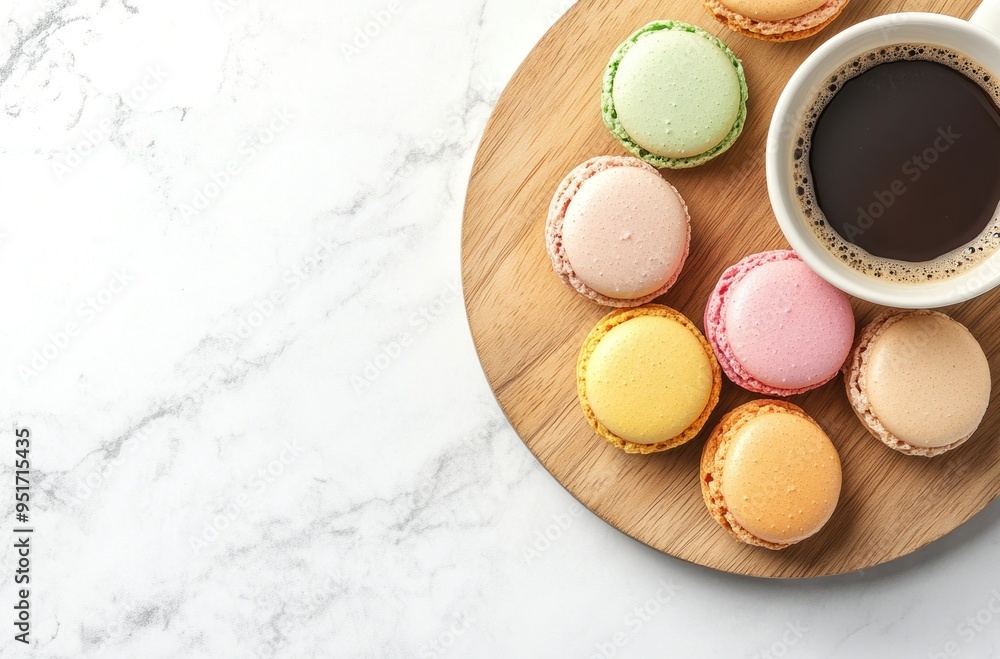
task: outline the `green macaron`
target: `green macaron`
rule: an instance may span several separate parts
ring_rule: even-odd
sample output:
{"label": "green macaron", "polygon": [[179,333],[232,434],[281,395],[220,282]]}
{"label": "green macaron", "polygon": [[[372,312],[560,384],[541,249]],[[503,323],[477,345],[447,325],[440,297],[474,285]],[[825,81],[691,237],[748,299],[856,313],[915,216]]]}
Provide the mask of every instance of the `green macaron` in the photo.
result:
{"label": "green macaron", "polygon": [[741,133],[746,120],[748,91],[742,65],[733,52],[721,41],[699,27],[676,21],[655,21],[638,30],[614,52],[604,75],[602,94],[602,113],[605,124],[626,150],[656,167],[677,169],[698,166],[719,155],[729,148]]}

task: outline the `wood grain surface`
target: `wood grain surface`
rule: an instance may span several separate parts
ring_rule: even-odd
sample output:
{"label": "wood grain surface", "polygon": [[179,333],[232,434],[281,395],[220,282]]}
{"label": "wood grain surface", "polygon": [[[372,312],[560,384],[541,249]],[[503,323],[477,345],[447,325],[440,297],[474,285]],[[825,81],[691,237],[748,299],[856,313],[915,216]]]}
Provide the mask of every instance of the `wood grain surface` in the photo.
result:
{"label": "wood grain surface", "polygon": [[[819,421],[839,448],[844,470],[843,496],[833,519],[817,536],[780,553],[739,544],[709,517],[699,491],[698,462],[704,439],[723,413],[756,396],[725,381],[720,404],[700,436],[680,449],[650,456],[627,455],[596,437],[586,423],[576,397],[575,368],[578,351],[590,328],[610,309],[585,301],[563,285],[551,269],[543,236],[547,206],[560,180],[576,165],[597,154],[627,155],[604,128],[599,114],[600,80],[610,54],[630,33],[651,20],[669,18],[697,24],[725,41],[743,61],[750,91],[749,116],[745,131],[732,149],[707,165],[690,170],[663,172],[689,203],[693,227],[692,252],[677,286],[656,301],[681,310],[701,327],[705,303],[722,270],[749,253],[788,247],[771,212],[765,184],[765,142],[769,120],[781,89],[798,64],[824,40],[850,25],[876,15],[900,11],[933,11],[968,18],[976,2],[916,0],[854,0],[837,21],[814,39],[774,45],[738,36],[713,20],[698,0],[580,0],[535,47],[502,95],[486,129],[469,183],[462,236],[463,285],[471,330],[485,373],[507,417],[535,457],[581,502],[620,531],[675,557],[732,573],[772,577],[807,577],[859,570],[905,555],[951,531],[983,508],[1000,493],[1000,407],[996,379],[1000,372],[999,292],[944,310],[967,325],[985,347],[994,376],[994,401],[980,430],[964,447],[936,459],[911,458],[892,451],[866,433],[848,405],[841,378],[811,393],[790,398]],[[880,308],[854,299],[859,330]]]}

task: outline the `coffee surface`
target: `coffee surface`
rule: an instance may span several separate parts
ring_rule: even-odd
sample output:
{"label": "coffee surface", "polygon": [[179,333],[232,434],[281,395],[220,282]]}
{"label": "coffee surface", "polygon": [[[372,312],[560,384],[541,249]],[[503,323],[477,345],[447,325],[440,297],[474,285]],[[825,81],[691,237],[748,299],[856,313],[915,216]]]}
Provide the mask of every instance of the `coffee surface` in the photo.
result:
{"label": "coffee surface", "polygon": [[[807,123],[808,132],[795,155],[799,196],[807,215],[834,253],[868,274],[906,280],[948,277],[995,248],[999,234],[994,235],[1000,192],[1000,111],[996,104],[996,83],[983,68],[950,51],[922,46],[899,45],[861,56],[830,78]],[[906,264],[923,264],[916,269]]]}

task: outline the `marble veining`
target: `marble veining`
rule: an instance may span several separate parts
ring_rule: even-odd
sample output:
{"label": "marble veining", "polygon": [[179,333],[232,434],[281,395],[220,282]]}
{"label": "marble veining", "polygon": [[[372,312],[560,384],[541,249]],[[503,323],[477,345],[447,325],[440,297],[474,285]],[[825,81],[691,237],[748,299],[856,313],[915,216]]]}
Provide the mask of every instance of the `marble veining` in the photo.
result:
{"label": "marble veining", "polygon": [[[463,313],[458,248],[464,190],[481,132],[503,86],[536,41],[572,3],[565,0],[381,0],[269,3],[258,0],[25,0],[0,7],[0,274],[0,360],[2,483],[13,481],[13,430],[32,430],[32,643],[17,644],[7,621],[0,655],[43,657],[718,657],[993,656],[1000,645],[1000,579],[992,577],[1000,533],[996,505],[939,543],[887,566],[820,581],[778,582],[730,577],[671,559],[628,539],[585,510],[540,467],[507,424],[480,371]],[[10,616],[16,552],[4,538],[1,604]],[[10,533],[15,506],[5,493],[3,532]]]}

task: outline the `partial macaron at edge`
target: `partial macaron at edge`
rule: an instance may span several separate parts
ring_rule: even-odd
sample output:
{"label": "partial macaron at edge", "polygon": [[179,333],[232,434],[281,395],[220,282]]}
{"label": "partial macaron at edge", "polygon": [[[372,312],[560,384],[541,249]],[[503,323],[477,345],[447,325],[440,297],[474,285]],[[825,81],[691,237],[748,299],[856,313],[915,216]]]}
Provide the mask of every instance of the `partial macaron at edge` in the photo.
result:
{"label": "partial macaron at edge", "polygon": [[[747,116],[748,89],[742,64],[730,48],[723,42],[700,27],[678,21],[665,20],[651,22],[635,32],[615,50],[608,64],[603,78],[601,99],[603,120],[607,128],[626,150],[645,162],[662,169],[679,169],[695,167],[705,163],[729,149],[742,132]],[[681,30],[694,33],[705,38],[724,52],[736,69],[740,87],[740,105],[735,123],[730,131],[719,144],[700,154],[681,158],[672,158],[656,155],[641,147],[630,137],[618,118],[613,96],[614,81],[619,65],[633,45],[644,36],[662,30]]]}
{"label": "partial macaron at edge", "polygon": [[690,251],[690,217],[686,203],[678,191],[668,182],[664,181],[676,195],[687,219],[686,227],[687,233],[684,252],[672,277],[652,293],[634,299],[614,298],[598,292],[583,282],[576,274],[562,244],[563,221],[572,199],[588,179],[603,171],[616,167],[634,167],[646,170],[658,176],[659,172],[649,164],[630,156],[596,156],[574,168],[560,184],[550,204],[545,229],[547,250],[554,270],[563,283],[581,295],[601,305],[620,308],[635,307],[649,302],[664,294],[677,282]]}
{"label": "partial macaron at edge", "polygon": [[912,456],[933,457],[943,454],[963,444],[972,437],[974,433],[942,447],[920,447],[912,445],[891,433],[878,418],[872,409],[866,393],[866,374],[871,346],[891,325],[902,320],[922,315],[932,315],[950,319],[947,315],[933,310],[915,310],[903,311],[890,309],[883,312],[863,329],[852,349],[851,355],[844,369],[845,386],[848,398],[855,413],[861,422],[870,433],[889,447],[901,453]]}
{"label": "partial macaron at edge", "polygon": [[837,18],[847,5],[850,0],[830,0],[816,10],[795,18],[769,21],[758,20],[733,11],[717,0],[702,0],[705,6],[716,19],[738,34],[761,40],[772,42],[783,42],[803,39],[813,36],[826,27]]}
{"label": "partial macaron at edge", "polygon": [[[612,445],[628,453],[639,454],[649,454],[668,450],[683,445],[698,435],[718,403],[721,392],[721,371],[710,345],[695,325],[680,312],[664,305],[652,304],[634,308],[613,311],[600,320],[588,335],[580,351],[577,363],[577,386],[578,398],[588,423],[597,435]],[[652,444],[642,444],[624,439],[611,431],[597,418],[588,400],[586,388],[587,367],[590,357],[597,345],[611,329],[634,318],[642,316],[657,316],[674,320],[690,331],[699,340],[706,352],[712,371],[712,387],[708,401],[701,415],[682,433],[665,441]]]}

